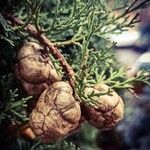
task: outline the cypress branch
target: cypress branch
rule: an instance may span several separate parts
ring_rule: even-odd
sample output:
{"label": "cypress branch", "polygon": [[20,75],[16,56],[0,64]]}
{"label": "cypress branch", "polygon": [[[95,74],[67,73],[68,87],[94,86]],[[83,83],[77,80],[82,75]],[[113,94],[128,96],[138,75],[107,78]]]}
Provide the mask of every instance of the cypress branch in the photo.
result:
{"label": "cypress branch", "polygon": [[[48,48],[50,51],[60,63],[62,66],[68,77],[69,82],[72,88],[74,89],[74,82],[73,78],[74,72],[72,68],[67,62],[64,57],[59,51],[57,47],[44,35],[41,33],[37,31],[36,27],[30,24],[28,24],[24,29],[32,36],[39,40],[39,41],[43,46],[48,47]],[[8,14],[4,14],[4,17],[9,20],[13,23],[13,25],[23,26],[24,25],[23,21],[22,21],[18,18],[11,16],[13,15]]]}

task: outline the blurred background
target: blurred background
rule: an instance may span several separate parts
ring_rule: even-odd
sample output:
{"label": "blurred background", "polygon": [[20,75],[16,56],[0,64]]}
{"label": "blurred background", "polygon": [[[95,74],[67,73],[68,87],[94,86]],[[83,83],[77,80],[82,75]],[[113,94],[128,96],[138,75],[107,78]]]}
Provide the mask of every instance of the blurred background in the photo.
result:
{"label": "blurred background", "polygon": [[[150,150],[150,87],[139,83],[133,86],[136,93],[133,95],[129,92],[122,93],[123,98],[124,96],[126,108],[125,112],[125,116],[122,122],[115,129],[98,133],[97,138],[98,145],[101,149],[106,150],[126,150],[130,149],[139,150]],[[119,35],[115,35],[111,37],[111,40],[117,42],[117,46],[115,48],[117,54],[117,58],[121,64],[125,65],[129,69],[127,72],[127,76],[132,77],[137,75],[141,70],[145,70],[150,71],[150,7],[142,9],[139,13],[139,19],[140,21],[135,27],[128,31],[126,31]],[[149,81],[150,74],[147,74]],[[127,98],[130,101],[126,102]]]}

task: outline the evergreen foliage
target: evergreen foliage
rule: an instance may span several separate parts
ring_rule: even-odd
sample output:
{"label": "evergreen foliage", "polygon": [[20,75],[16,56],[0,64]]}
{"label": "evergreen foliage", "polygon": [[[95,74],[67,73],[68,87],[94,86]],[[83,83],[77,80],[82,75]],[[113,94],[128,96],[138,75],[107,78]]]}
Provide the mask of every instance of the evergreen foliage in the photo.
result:
{"label": "evergreen foliage", "polygon": [[[15,0],[0,0],[0,63],[1,77],[0,88],[1,92],[0,97],[0,130],[12,123],[18,124],[25,123],[28,119],[26,112],[27,102],[32,99],[18,90],[19,86],[16,83],[13,73],[13,66],[17,53],[19,49],[25,41],[37,41],[37,39],[29,34],[25,28],[28,24],[34,25],[39,34],[45,34],[48,38],[59,50],[63,55],[67,61],[72,67],[75,73],[74,79],[75,83],[75,90],[80,102],[85,101],[91,106],[95,106],[92,97],[95,96],[95,92],[89,95],[89,101],[86,101],[84,94],[85,87],[91,87],[98,83],[105,83],[114,89],[118,90],[131,89],[136,81],[140,81],[150,85],[150,83],[144,73],[144,71],[139,73],[135,78],[128,78],[124,75],[127,68],[118,65],[114,50],[116,43],[110,41],[111,34],[119,34],[133,27],[138,21],[138,10],[149,5],[150,4],[149,0],[145,0],[142,2],[138,2],[138,0],[131,1],[114,0],[113,8],[110,1],[106,0],[21,0],[23,1]],[[78,149],[78,135],[71,137],[58,143],[45,145],[40,143],[40,141],[35,141],[31,142],[26,139],[20,137],[15,139],[11,145],[12,149],[22,150],[27,149],[43,150],[50,149],[60,149],[69,150]],[[61,64],[52,53],[49,54],[58,73],[66,80],[68,79],[66,72],[62,68]],[[8,20],[4,15],[8,13],[11,14],[24,22],[25,23],[20,26]],[[130,12],[137,11],[136,15],[130,18]],[[77,142],[69,142],[75,138]],[[83,127],[84,134],[88,131]],[[118,15],[115,14],[116,11],[120,11]],[[6,134],[2,132],[1,138]],[[5,143],[10,142],[8,139]],[[91,135],[85,135],[85,137]]]}

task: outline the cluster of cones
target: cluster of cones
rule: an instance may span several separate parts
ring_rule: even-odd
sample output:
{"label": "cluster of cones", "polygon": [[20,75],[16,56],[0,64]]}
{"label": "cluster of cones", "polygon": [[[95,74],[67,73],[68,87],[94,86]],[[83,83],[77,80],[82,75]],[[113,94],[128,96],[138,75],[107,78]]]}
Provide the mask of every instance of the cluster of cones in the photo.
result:
{"label": "cluster of cones", "polygon": [[[16,77],[21,84],[26,94],[33,96],[34,99],[36,99],[36,104],[30,115],[29,124],[29,133],[32,138],[40,138],[43,143],[50,143],[58,141],[79,130],[81,124],[86,120],[93,126],[101,130],[107,130],[112,128],[122,119],[124,107],[123,102],[121,98],[115,91],[111,90],[111,93],[108,95],[95,96],[93,97],[96,102],[97,109],[91,106],[84,102],[77,101],[73,95],[73,90],[69,83],[62,81],[61,77],[57,73],[49,57],[43,48],[37,43],[29,42],[25,43],[18,53],[17,62],[15,66],[15,73]],[[103,84],[98,84],[93,87],[86,88],[84,92],[87,98],[90,93],[102,94],[106,92],[110,89],[107,85]]]}

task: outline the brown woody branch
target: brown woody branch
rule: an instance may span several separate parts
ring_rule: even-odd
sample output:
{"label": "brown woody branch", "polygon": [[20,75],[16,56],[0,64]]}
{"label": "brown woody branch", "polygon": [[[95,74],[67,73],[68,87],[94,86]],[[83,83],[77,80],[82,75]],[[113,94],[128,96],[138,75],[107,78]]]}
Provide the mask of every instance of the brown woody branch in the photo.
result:
{"label": "brown woody branch", "polygon": [[10,137],[14,137],[15,138],[21,136],[26,138],[30,140],[32,140],[36,138],[28,123],[26,122],[27,123],[17,124],[12,124],[14,123],[10,124],[7,128],[7,130],[6,135],[7,133]]}
{"label": "brown woody branch", "polygon": [[[24,27],[25,31],[26,31],[32,36],[37,39],[38,39],[38,40],[43,46],[47,47],[57,60],[59,61],[67,75],[69,83],[74,90],[74,79],[73,81],[74,72],[72,68],[67,62],[64,57],[60,52],[56,46],[42,33],[42,30],[41,32],[37,30],[35,26],[30,24],[28,24]],[[3,16],[8,20],[12,22],[11,23],[15,26],[22,26],[26,24],[21,20],[20,19],[9,14],[5,13]]]}

